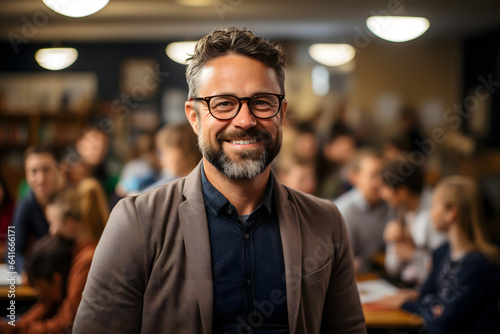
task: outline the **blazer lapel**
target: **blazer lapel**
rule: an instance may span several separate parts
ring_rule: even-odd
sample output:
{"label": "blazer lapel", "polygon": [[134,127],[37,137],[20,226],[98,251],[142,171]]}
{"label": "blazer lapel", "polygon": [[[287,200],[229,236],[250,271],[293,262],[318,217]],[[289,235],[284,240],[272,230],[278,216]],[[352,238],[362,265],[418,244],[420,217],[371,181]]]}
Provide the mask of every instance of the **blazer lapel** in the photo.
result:
{"label": "blazer lapel", "polygon": [[274,180],[275,197],[275,201],[278,212],[278,217],[284,257],[285,266],[287,303],[290,333],[295,333],[297,324],[301,298],[302,264],[302,246],[299,222],[295,206],[288,200],[288,192],[285,187],[278,182],[274,176]]}
{"label": "blazer lapel", "polygon": [[187,279],[194,280],[204,333],[210,334],[212,329],[213,305],[213,289],[211,255],[209,235],[201,183],[201,177],[200,173],[201,163],[186,177],[183,191],[183,195],[187,199],[179,205],[178,210],[180,219],[180,223],[187,253],[188,266],[190,273]]}

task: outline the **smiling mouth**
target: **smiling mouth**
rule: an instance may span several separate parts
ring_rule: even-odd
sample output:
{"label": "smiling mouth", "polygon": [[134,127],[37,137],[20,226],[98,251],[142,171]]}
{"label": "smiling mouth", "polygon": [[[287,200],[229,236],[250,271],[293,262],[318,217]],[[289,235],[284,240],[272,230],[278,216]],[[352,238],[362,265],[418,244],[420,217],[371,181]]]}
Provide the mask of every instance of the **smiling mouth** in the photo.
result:
{"label": "smiling mouth", "polygon": [[251,138],[253,139],[242,139],[232,140],[228,140],[226,141],[232,144],[243,145],[247,145],[251,144],[256,143],[260,140],[256,138]]}

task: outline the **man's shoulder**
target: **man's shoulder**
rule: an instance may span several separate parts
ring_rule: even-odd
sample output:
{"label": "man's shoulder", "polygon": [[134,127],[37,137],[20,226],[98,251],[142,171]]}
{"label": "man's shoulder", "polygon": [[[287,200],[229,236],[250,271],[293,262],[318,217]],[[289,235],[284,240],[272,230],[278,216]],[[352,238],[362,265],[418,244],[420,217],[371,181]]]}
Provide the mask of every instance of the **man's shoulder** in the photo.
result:
{"label": "man's shoulder", "polygon": [[37,215],[40,211],[34,195],[31,191],[28,195],[18,202],[15,208],[15,216],[19,217],[24,216],[28,216],[33,217],[33,215]]}
{"label": "man's shoulder", "polygon": [[18,207],[25,207],[25,208],[29,207],[33,207],[37,205],[37,203],[34,195],[32,191],[30,191],[25,197],[18,201],[17,206]]}
{"label": "man's shoulder", "polygon": [[185,182],[185,178],[180,178],[164,184],[136,195],[127,197],[130,200],[136,203],[137,206],[144,205],[154,202],[161,202],[177,195],[182,195]]}
{"label": "man's shoulder", "polygon": [[177,207],[184,199],[183,192],[185,181],[184,177],[142,193],[121,199],[113,209],[111,215],[116,215],[120,216],[125,215],[130,217],[135,216],[142,226],[149,221],[156,221],[171,215],[173,212],[177,212]]}

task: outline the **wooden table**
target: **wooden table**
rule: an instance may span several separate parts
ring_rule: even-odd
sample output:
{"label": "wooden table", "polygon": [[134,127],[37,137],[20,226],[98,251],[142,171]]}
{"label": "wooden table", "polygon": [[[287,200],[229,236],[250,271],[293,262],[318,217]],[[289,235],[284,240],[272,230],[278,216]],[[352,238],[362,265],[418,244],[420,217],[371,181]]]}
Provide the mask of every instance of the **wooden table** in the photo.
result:
{"label": "wooden table", "polygon": [[[367,328],[378,329],[413,329],[423,327],[423,320],[418,316],[403,310],[398,310],[384,309],[374,304],[363,304],[362,307]],[[356,280],[359,282],[380,278],[377,274],[363,274],[357,276]]]}

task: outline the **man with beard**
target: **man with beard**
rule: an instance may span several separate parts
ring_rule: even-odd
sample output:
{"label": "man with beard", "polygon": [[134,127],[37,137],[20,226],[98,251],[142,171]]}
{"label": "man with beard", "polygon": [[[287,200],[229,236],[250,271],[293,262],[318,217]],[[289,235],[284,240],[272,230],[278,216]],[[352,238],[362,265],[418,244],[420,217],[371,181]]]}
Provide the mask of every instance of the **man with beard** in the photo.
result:
{"label": "man with beard", "polygon": [[185,105],[186,115],[196,134],[203,158],[200,164],[186,177],[137,196],[124,199],[114,209],[97,249],[74,327],[75,333],[365,333],[365,328],[354,277],[354,262],[344,224],[338,211],[332,203],[287,188],[277,182],[269,166],[281,148],[282,126],[288,105],[284,97],[284,55],[279,47],[245,29],[228,28],[214,31],[199,41],[187,67],[189,98]]}

